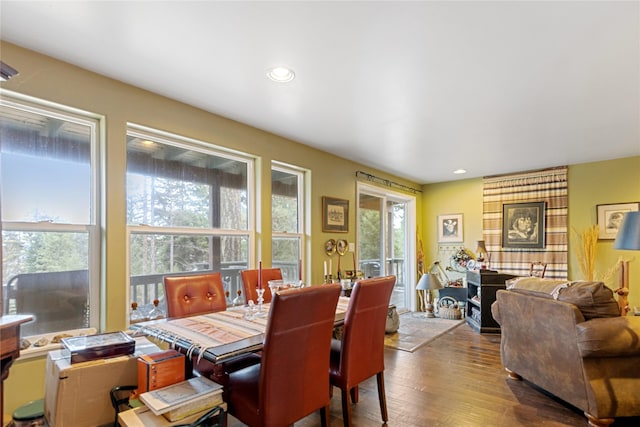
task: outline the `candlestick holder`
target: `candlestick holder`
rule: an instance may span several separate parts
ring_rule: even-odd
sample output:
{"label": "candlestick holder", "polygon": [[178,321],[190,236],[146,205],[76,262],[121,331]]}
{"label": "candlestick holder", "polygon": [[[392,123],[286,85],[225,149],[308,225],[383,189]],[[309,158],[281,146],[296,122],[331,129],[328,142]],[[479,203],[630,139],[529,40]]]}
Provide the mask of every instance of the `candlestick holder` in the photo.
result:
{"label": "candlestick holder", "polygon": [[258,313],[262,313],[263,304],[264,300],[264,295],[265,289],[263,288],[258,288],[256,289],[258,297],[257,299],[258,305]]}
{"label": "candlestick holder", "polygon": [[332,274],[328,274],[324,276],[324,282],[325,284],[329,284],[333,283],[333,278]]}

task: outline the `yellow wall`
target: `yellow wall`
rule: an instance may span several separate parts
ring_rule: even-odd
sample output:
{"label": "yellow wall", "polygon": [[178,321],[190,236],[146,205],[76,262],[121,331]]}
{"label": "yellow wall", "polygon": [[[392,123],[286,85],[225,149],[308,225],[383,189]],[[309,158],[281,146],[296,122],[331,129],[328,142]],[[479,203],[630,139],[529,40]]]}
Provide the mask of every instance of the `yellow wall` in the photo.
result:
{"label": "yellow wall", "polygon": [[[597,204],[613,204],[631,202],[640,202],[640,156],[621,159],[575,165],[569,167],[569,226],[571,230],[571,235],[569,257],[569,270],[571,278],[583,279],[582,274],[575,253],[575,248],[580,242],[575,240],[576,235],[574,231],[580,232],[597,223]],[[640,251],[613,250],[613,240],[600,240],[597,245],[596,262],[596,279],[602,280],[607,271],[622,257],[631,260],[630,265],[630,293],[629,298],[630,306],[640,306]]]}
{"label": "yellow wall", "polygon": [[482,188],[483,180],[479,178],[433,184],[423,186],[422,201],[423,216],[420,221],[424,236],[425,268],[438,258],[437,216],[445,214],[463,214],[463,243],[455,246],[462,246],[475,251],[477,240],[482,239]]}
{"label": "yellow wall", "polygon": [[[356,171],[361,170],[410,187],[419,188],[417,184],[295,142],[122,83],[5,42],[0,42],[2,60],[18,70],[20,75],[0,85],[4,89],[105,116],[106,134],[104,174],[107,178],[103,208],[105,212],[105,246],[103,251],[106,287],[104,331],[124,329],[127,315],[126,292],[125,286],[127,275],[125,252],[126,202],[125,197],[126,123],[131,122],[246,152],[258,158],[257,176],[260,187],[258,191],[261,215],[259,219],[256,259],[263,259],[265,267],[269,265],[271,257],[270,162],[275,160],[308,169],[311,175],[310,238],[309,253],[307,257],[306,280],[310,283],[322,283],[322,262],[325,258],[324,243],[329,238],[344,238],[351,242],[355,241]],[[44,358],[15,363],[5,384],[5,412],[10,413],[18,406],[44,395]],[[321,199],[323,195],[350,200],[349,233],[322,233]]]}

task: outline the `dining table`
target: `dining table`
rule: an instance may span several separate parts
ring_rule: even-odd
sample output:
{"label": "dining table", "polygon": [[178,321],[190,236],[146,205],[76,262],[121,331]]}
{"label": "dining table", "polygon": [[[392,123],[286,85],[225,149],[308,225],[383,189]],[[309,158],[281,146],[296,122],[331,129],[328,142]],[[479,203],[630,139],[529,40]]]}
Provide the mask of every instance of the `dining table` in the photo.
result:
{"label": "dining table", "polygon": [[[134,335],[145,335],[166,343],[186,354],[188,358],[197,360],[204,359],[214,364],[219,364],[236,356],[252,352],[260,351],[262,348],[269,316],[270,304],[265,302],[261,307],[257,305],[249,306],[233,306],[221,311],[174,319],[162,319],[132,324],[130,328]],[[338,328],[344,321],[349,302],[349,298],[341,296],[337,302],[334,325]]]}

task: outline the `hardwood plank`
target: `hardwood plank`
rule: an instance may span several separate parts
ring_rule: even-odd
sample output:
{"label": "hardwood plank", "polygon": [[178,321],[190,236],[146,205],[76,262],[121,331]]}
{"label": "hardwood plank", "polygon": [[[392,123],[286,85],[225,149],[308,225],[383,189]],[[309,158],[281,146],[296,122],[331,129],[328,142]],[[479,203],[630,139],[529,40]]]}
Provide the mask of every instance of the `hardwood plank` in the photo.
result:
{"label": "hardwood plank", "polygon": [[[388,426],[417,427],[445,426],[450,427],[512,427],[516,426],[533,427],[549,427],[588,426],[587,421],[582,412],[551,396],[526,381],[508,380],[500,359],[500,334],[478,334],[465,324],[454,329],[412,353],[385,348],[385,384],[389,419]],[[383,425],[380,414],[375,376],[360,385],[360,402],[352,407],[353,425],[360,427],[379,426]],[[342,426],[342,413],[339,389],[335,389],[331,404],[330,423],[335,426]],[[296,427],[320,427],[320,414],[313,414],[295,424]],[[618,419],[611,427],[628,427],[640,425],[640,416],[626,419]],[[228,427],[239,427],[244,425],[230,416]]]}

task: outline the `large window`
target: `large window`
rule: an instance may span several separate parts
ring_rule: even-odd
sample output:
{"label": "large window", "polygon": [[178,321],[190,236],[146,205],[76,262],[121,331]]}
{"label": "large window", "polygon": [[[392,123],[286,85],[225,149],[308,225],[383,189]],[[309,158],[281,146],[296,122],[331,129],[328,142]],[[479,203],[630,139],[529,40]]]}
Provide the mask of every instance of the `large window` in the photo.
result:
{"label": "large window", "polygon": [[250,265],[251,246],[254,239],[252,209],[254,205],[250,183],[253,175],[253,160],[237,153],[223,150],[204,143],[131,125],[127,134],[127,216],[129,236],[130,302],[137,302],[142,311],[151,309],[153,300],[158,299],[164,306],[163,279],[164,275],[180,275],[192,272],[218,271],[222,273],[226,292],[230,303],[241,289],[239,272]]}
{"label": "large window", "polygon": [[271,184],[272,188],[272,266],[281,268],[284,279],[295,280],[302,278],[302,266],[304,241],[304,172],[296,168],[274,162],[271,171],[272,180]]}
{"label": "large window", "polygon": [[22,336],[29,336],[99,326],[99,231],[97,225],[97,164],[99,122],[97,118],[58,107],[44,106],[36,102],[28,102],[3,93],[0,103],[0,197],[2,228],[2,309],[4,314],[31,314],[36,321],[22,325]]}

